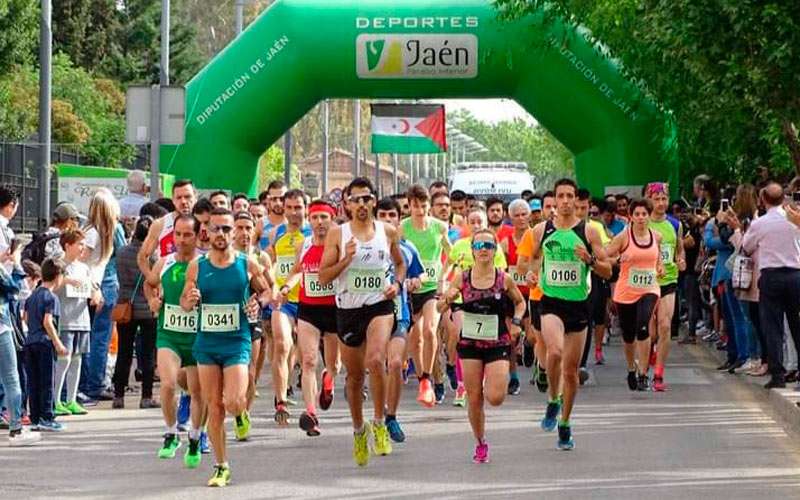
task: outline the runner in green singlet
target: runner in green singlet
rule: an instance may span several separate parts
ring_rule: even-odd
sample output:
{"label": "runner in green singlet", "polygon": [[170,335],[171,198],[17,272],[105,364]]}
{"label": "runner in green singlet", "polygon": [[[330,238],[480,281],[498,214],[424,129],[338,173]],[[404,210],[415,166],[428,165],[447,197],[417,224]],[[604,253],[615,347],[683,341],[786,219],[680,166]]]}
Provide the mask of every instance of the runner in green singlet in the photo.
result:
{"label": "runner in green singlet", "polygon": [[191,398],[191,414],[192,427],[189,432],[189,447],[183,459],[187,468],[197,468],[201,462],[200,439],[204,409],[198,377],[197,364],[192,352],[198,325],[196,311],[185,312],[180,306],[180,298],[184,287],[186,271],[190,261],[196,257],[196,230],[199,225],[192,216],[180,215],[174,220],[174,241],[177,251],[159,259],[154,266],[143,290],[152,310],[158,313],[158,327],[156,344],[163,418],[166,426],[163,445],[158,454],[159,458],[174,458],[180,443],[177,428],[175,397],[180,368],[185,368],[188,388]]}
{"label": "runner in green singlet", "polygon": [[[554,219],[537,224],[533,230],[532,258],[542,258],[542,271],[538,276],[530,275],[531,279],[538,279],[543,293],[541,301],[541,319],[542,333],[547,349],[547,368],[549,401],[541,426],[546,431],[553,431],[558,423],[558,448],[565,450],[575,448],[569,421],[578,387],[578,369],[585,342],[589,317],[589,296],[588,275],[590,270],[607,279],[611,274],[611,265],[607,261],[600,237],[596,230],[577,218],[575,214],[575,201],[577,197],[577,184],[570,179],[560,179],[555,185],[557,212]],[[563,380],[563,405],[558,393],[559,385]],[[559,411],[563,411],[561,420],[557,421]]]}
{"label": "runner in green singlet", "polygon": [[[680,222],[667,216],[666,212],[669,206],[669,185],[661,182],[648,183],[645,189],[645,195],[653,204],[653,210],[650,219],[649,228],[661,235],[660,252],[665,273],[658,280],[660,287],[660,299],[656,307],[656,311],[650,325],[650,337],[652,342],[657,343],[652,389],[660,392],[666,390],[666,385],[664,381],[664,368],[669,352],[671,340],[671,325],[675,307],[679,271],[685,271],[685,254],[683,244],[683,231]],[[649,359],[645,360],[644,373],[647,373]]]}

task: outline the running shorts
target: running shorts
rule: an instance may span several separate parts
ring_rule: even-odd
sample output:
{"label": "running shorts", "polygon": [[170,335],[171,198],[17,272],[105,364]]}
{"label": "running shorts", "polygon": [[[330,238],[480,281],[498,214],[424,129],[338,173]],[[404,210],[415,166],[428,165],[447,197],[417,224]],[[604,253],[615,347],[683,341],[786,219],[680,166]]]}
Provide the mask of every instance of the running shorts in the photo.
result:
{"label": "running shorts", "polygon": [[335,306],[319,305],[314,305],[299,303],[298,310],[297,319],[304,321],[310,324],[324,335],[326,333],[337,333],[337,309]]}
{"label": "running shorts", "polygon": [[541,302],[539,301],[529,300],[528,308],[527,308],[530,312],[531,318],[531,322],[534,329],[541,332]]}
{"label": "running shorts", "polygon": [[261,339],[263,336],[263,331],[260,321],[255,323],[249,323],[251,342]]}
{"label": "running shorts", "polygon": [[382,316],[394,316],[394,302],[390,300],[384,300],[372,305],[351,309],[337,309],[337,333],[342,343],[349,347],[359,347],[364,343],[366,336],[368,326],[374,318]]}
{"label": "running shorts", "polygon": [[490,347],[485,347],[467,346],[457,345],[457,353],[461,359],[481,360],[485,365],[496,361],[509,361],[511,358],[512,346],[508,345],[501,345]]}
{"label": "running shorts", "polygon": [[59,338],[68,351],[68,355],[79,354],[86,354],[90,352],[90,332],[88,331],[66,330],[59,333]]}
{"label": "running shorts", "polygon": [[238,335],[226,338],[224,334],[198,334],[192,352],[198,365],[215,365],[224,368],[240,364],[245,365],[249,365],[251,356],[251,342],[249,338],[243,338]]}
{"label": "running shorts", "polygon": [[578,333],[584,330],[588,327],[590,312],[590,304],[588,299],[581,301],[568,301],[550,297],[544,295],[541,300],[541,316],[550,315],[555,315],[563,322],[565,333]]}
{"label": "running shorts", "polygon": [[426,303],[431,300],[436,300],[437,290],[433,290],[428,292],[417,294],[410,294],[410,300],[412,312],[412,315],[416,315],[422,313],[423,308]]}
{"label": "running shorts", "polygon": [[[297,319],[298,303],[292,302],[286,302],[280,306],[279,310],[291,318],[295,320]],[[272,311],[274,314],[274,307]]]}
{"label": "running shorts", "polygon": [[610,297],[610,287],[609,283],[592,273],[592,289],[589,298],[591,302],[591,322],[593,326],[606,325],[607,302]]}
{"label": "running shorts", "polygon": [[649,324],[659,298],[654,294],[646,294],[639,298],[636,302],[629,304],[615,303],[619,319],[620,327],[622,331],[623,339],[626,344],[631,344],[636,340],[643,341],[649,339]]}
{"label": "running shorts", "polygon": [[191,334],[174,332],[162,330],[157,330],[156,349],[168,349],[175,353],[179,358],[181,362],[181,367],[194,366],[197,364],[196,360],[193,354],[193,348],[196,338],[196,334]]}
{"label": "running shorts", "polygon": [[661,286],[660,289],[660,295],[662,298],[668,296],[666,295],[672,294],[676,292],[678,287],[677,283],[672,283],[670,284]]}

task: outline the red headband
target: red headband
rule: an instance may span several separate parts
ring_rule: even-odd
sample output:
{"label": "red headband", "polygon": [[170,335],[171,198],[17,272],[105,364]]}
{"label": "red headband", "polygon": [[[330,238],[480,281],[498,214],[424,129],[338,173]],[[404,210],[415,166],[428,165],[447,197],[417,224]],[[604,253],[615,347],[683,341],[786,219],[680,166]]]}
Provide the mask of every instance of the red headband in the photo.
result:
{"label": "red headband", "polygon": [[314,213],[323,212],[328,213],[333,219],[336,215],[336,212],[334,208],[326,204],[320,203],[309,206],[309,215],[313,215]]}

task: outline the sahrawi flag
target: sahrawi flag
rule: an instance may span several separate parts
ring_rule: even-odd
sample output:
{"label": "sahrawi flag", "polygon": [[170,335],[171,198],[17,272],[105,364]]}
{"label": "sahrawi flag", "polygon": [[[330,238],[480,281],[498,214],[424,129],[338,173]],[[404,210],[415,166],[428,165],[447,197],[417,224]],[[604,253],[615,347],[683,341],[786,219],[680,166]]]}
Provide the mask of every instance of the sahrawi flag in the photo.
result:
{"label": "sahrawi flag", "polygon": [[443,105],[415,104],[372,104],[372,150],[373,154],[384,153],[410,154],[415,153],[427,154],[439,153],[447,151],[445,128],[445,111]]}

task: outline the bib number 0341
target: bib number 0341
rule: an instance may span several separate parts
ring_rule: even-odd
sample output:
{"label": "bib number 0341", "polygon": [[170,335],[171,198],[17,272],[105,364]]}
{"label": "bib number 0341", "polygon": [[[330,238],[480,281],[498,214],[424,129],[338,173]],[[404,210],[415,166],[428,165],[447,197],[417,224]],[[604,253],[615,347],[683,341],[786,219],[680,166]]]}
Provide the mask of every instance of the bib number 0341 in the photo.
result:
{"label": "bib number 0341", "polygon": [[238,304],[203,304],[201,315],[201,330],[204,332],[234,332],[240,330],[240,317]]}

